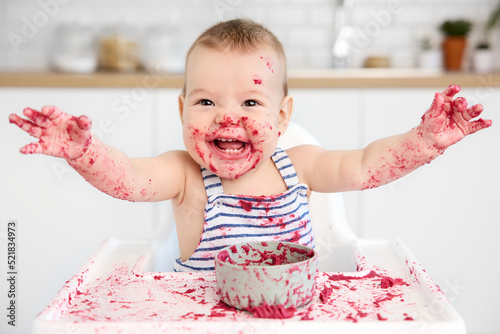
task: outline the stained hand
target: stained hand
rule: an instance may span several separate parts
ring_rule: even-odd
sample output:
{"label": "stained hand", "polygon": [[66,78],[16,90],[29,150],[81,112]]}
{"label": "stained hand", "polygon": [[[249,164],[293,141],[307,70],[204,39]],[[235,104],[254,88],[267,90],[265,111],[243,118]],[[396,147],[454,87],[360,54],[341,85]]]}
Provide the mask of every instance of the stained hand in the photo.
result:
{"label": "stained hand", "polygon": [[24,119],[15,114],[9,115],[9,122],[15,124],[40,141],[31,143],[21,148],[20,152],[24,154],[44,154],[67,159],[76,159],[82,156],[91,144],[91,119],[85,116],[76,117],[65,113],[54,106],[45,106],[39,111],[29,108],[24,108],[23,113],[28,119]]}
{"label": "stained hand", "polygon": [[468,135],[491,126],[492,121],[480,119],[472,120],[480,115],[483,110],[483,106],[479,104],[468,107],[467,100],[461,97],[453,99],[456,94],[462,89],[457,85],[451,85],[441,93],[436,93],[432,104],[423,116],[419,129],[422,135],[431,141],[436,148],[441,149],[445,149],[459,141]]}

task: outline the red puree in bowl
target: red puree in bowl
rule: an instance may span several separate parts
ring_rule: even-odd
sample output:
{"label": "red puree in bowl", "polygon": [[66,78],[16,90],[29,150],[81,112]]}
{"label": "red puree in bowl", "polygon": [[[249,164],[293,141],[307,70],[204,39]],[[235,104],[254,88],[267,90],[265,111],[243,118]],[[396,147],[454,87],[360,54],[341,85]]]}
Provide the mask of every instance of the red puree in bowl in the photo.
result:
{"label": "red puree in bowl", "polygon": [[[310,258],[314,256],[314,251],[310,250],[279,243],[276,249],[282,252],[277,252],[270,250],[261,250],[248,245],[242,245],[241,250],[245,253],[243,256],[239,254],[237,246],[233,246],[229,248],[232,254],[231,254],[226,249],[218,254],[218,259],[225,263],[245,266],[260,265],[279,265],[299,262]],[[263,242],[262,246],[267,246],[267,243]],[[297,256],[296,254],[301,255],[305,256]]]}

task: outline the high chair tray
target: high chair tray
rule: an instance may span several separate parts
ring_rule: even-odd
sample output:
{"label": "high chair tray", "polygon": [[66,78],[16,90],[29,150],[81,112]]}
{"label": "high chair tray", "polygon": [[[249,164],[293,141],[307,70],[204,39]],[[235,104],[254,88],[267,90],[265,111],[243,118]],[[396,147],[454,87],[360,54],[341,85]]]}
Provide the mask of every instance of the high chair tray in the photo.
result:
{"label": "high chair tray", "polygon": [[185,273],[163,272],[152,272],[154,263],[154,247],[148,242],[128,242],[112,239],[103,243],[94,256],[90,258],[77,274],[69,280],[49,306],[39,314],[34,323],[34,333],[151,333],[159,332],[172,333],[302,333],[306,332],[323,333],[367,333],[465,333],[464,323],[442,293],[400,240],[356,240],[354,246],[354,260],[359,271],[349,272],[318,272],[316,282],[316,292],[311,303],[296,310],[292,317],[287,319],[265,319],[255,317],[252,313],[233,309],[220,302],[214,272]]}

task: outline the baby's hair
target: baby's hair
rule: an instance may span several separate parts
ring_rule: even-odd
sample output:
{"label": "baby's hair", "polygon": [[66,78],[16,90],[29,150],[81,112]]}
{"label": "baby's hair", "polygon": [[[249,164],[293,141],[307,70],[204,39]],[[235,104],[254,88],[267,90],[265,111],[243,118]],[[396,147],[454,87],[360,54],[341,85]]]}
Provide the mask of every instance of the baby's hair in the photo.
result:
{"label": "baby's hair", "polygon": [[[279,40],[272,32],[260,24],[248,19],[236,19],[218,23],[209,28],[198,37],[187,52],[186,61],[186,66],[190,55],[196,46],[203,46],[215,50],[224,50],[228,48],[232,50],[246,53],[253,52],[263,47],[269,47],[277,53],[281,64],[280,65],[283,78],[283,87],[285,97],[288,93],[288,87],[286,67],[286,57],[282,43]],[[182,94],[185,94],[186,87],[184,84]]]}

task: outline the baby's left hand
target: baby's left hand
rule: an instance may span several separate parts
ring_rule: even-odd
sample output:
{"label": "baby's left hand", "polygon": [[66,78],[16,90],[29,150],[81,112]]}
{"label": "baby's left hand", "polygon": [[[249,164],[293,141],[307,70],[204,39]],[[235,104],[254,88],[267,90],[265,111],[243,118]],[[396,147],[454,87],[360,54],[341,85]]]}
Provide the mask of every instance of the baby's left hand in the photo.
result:
{"label": "baby's left hand", "polygon": [[436,93],[432,105],[422,117],[422,121],[418,128],[419,132],[427,139],[439,150],[443,150],[459,141],[468,135],[483,129],[487,128],[492,125],[492,120],[487,120],[479,119],[472,121],[471,120],[479,116],[483,110],[483,106],[479,104],[469,107],[466,99],[459,97],[453,100],[454,96],[462,89],[457,85],[451,85],[441,93]]}

